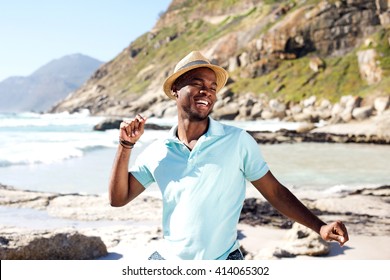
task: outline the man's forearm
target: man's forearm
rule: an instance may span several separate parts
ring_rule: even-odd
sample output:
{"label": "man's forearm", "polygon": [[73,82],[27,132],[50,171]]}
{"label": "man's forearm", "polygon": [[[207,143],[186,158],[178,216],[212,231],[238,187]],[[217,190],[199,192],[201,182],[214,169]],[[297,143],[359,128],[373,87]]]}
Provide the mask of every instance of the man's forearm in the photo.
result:
{"label": "man's forearm", "polygon": [[128,166],[130,158],[131,153],[131,149],[124,148],[123,146],[119,144],[114,162],[112,171],[111,176],[109,188],[109,197],[111,206],[123,206],[129,202],[129,179]]}
{"label": "man's forearm", "polygon": [[291,219],[310,228],[320,234],[321,227],[326,224],[322,221],[315,215],[293,194],[274,177],[270,171],[268,173],[258,180],[251,182],[260,192],[274,208],[278,210],[282,214]]}
{"label": "man's forearm", "polygon": [[315,215],[299,200],[285,187],[281,187],[278,192],[277,199],[269,202],[281,213],[291,219],[305,226],[310,228],[319,234],[321,227],[326,224]]}

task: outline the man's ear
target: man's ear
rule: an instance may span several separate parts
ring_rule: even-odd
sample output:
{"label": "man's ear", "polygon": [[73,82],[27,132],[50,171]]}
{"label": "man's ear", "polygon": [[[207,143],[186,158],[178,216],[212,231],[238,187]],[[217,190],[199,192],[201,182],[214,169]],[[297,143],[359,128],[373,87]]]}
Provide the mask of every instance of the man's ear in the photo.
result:
{"label": "man's ear", "polygon": [[177,99],[178,97],[178,92],[177,94],[178,90],[176,86],[177,85],[173,85],[171,89],[172,95],[176,97]]}

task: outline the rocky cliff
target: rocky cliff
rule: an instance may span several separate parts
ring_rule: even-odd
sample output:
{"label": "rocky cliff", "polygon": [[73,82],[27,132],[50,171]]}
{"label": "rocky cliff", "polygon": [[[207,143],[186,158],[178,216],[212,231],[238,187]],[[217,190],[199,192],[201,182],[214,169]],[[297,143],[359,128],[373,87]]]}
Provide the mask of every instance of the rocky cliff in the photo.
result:
{"label": "rocky cliff", "polygon": [[111,61],[100,67],[86,83],[53,108],[52,112],[68,111],[73,112],[87,107],[92,114],[124,116],[131,116],[140,112],[147,116],[165,117],[175,115],[175,103],[167,98],[162,91],[162,82],[172,72],[177,60],[196,48],[201,51],[214,62],[224,67],[230,74],[230,80],[222,91],[213,116],[220,119],[262,119],[278,117],[282,119],[305,120],[332,119],[336,122],[354,118],[352,111],[359,107],[359,116],[376,114],[375,103],[381,102],[383,110],[388,109],[390,90],[390,0],[271,1],[250,0],[238,1],[195,1],[173,0],[168,9],[160,18],[153,29],[135,40]]}

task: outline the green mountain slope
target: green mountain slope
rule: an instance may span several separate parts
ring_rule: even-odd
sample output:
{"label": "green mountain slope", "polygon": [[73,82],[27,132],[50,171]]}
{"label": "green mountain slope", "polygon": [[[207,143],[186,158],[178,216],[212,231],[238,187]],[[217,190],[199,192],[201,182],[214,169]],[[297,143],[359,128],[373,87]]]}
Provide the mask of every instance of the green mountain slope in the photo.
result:
{"label": "green mountain slope", "polygon": [[52,112],[67,111],[76,111],[82,108],[89,108],[93,114],[120,115],[129,115],[145,111],[150,115],[157,115],[156,111],[166,111],[172,104],[164,95],[161,87],[164,80],[172,71],[178,60],[192,50],[199,50],[212,60],[228,70],[231,76],[223,97],[229,96],[234,99],[249,93],[257,98],[276,99],[285,102],[298,102],[313,95],[317,97],[317,102],[324,99],[336,102],[344,95],[367,97],[389,95],[390,77],[390,13],[387,1],[369,1],[365,0],[349,1],[271,1],[248,0],[192,1],[174,0],[152,30],[136,39],[114,59],[103,66],[81,87],[52,109]]}

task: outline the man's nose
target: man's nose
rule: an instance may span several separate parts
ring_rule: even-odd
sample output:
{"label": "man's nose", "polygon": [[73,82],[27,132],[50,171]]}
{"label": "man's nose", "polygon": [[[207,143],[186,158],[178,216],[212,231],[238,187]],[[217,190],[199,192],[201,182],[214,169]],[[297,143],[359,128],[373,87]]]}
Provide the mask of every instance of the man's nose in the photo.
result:
{"label": "man's nose", "polygon": [[204,86],[204,88],[203,86],[200,90],[200,93],[203,93],[208,95],[212,94],[212,90],[209,88]]}

